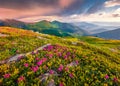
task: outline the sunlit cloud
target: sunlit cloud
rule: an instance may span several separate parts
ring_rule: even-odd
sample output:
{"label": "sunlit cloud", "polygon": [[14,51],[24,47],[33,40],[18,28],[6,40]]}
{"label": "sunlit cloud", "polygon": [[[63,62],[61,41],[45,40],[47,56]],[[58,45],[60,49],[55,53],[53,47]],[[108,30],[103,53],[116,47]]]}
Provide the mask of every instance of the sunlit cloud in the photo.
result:
{"label": "sunlit cloud", "polygon": [[112,7],[118,5],[120,5],[120,0],[110,0],[106,2],[105,1],[105,6],[108,7]]}

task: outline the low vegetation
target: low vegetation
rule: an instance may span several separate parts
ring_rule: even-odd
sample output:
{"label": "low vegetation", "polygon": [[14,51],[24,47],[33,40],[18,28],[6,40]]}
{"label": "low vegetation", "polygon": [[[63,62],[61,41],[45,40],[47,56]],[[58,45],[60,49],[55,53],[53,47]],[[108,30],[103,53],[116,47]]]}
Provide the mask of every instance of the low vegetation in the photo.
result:
{"label": "low vegetation", "polygon": [[[70,38],[72,37],[62,38],[43,34],[35,33],[31,31],[24,30],[13,28],[5,27],[1,27],[0,29],[0,33],[9,35],[5,37],[0,36],[0,61],[5,61],[3,60],[8,59],[15,55],[23,53],[31,52],[33,53],[25,54],[25,56],[19,56],[18,60],[3,64],[0,65],[0,85],[3,86],[55,86],[107,86],[119,86],[120,84],[120,41],[118,40],[107,40],[98,38],[90,37]],[[37,48],[47,44],[50,44],[41,50],[33,51]],[[16,30],[17,32],[19,34],[16,34]]]}

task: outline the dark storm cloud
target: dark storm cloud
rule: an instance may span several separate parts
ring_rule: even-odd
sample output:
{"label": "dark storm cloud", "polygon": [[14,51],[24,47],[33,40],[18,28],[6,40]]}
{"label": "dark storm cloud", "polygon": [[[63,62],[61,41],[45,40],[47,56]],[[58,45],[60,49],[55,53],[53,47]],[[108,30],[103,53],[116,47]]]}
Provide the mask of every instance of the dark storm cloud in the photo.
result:
{"label": "dark storm cloud", "polygon": [[71,6],[64,10],[63,9],[63,13],[66,15],[73,14],[91,14],[97,12],[102,9],[104,8],[104,3],[108,0],[76,0],[76,3],[72,4]]}
{"label": "dark storm cloud", "polygon": [[41,7],[46,6],[52,6],[57,5],[59,0],[0,0],[0,7],[3,8],[17,9],[21,9],[19,8],[23,9],[21,8],[26,9],[33,8],[35,5],[39,6],[43,6]]}

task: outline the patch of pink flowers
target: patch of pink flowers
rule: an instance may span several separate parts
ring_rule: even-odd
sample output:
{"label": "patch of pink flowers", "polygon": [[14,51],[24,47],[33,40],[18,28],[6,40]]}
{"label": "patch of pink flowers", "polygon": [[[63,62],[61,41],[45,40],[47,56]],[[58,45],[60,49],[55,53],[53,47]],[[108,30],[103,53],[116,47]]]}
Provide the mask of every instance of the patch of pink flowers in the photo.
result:
{"label": "patch of pink flowers", "polygon": [[77,60],[75,61],[78,66],[79,62],[79,61]]}
{"label": "patch of pink flowers", "polygon": [[47,61],[47,58],[42,58],[41,60],[37,62],[37,63],[38,66],[43,65],[41,64]]}
{"label": "patch of pink flowers", "polygon": [[67,56],[70,56],[72,54],[69,52],[67,52]]}
{"label": "patch of pink flowers", "polygon": [[64,59],[67,59],[68,56],[66,55],[65,54]]}
{"label": "patch of pink flowers", "polygon": [[38,56],[37,58],[36,56],[36,60],[39,60]]}
{"label": "patch of pink flowers", "polygon": [[61,57],[62,55],[62,53],[60,52],[58,52],[57,56]]}
{"label": "patch of pink flowers", "polygon": [[105,79],[108,79],[110,77],[107,75],[105,75]]}
{"label": "patch of pink flowers", "polygon": [[113,79],[114,82],[117,82],[118,80],[115,76]]}
{"label": "patch of pink flowers", "polygon": [[49,54],[49,58],[52,58],[53,56],[53,54]]}
{"label": "patch of pink flowers", "polygon": [[50,58],[54,57],[53,56],[53,54],[46,54],[46,56],[48,56]]}
{"label": "patch of pink flowers", "polygon": [[65,85],[61,82],[60,81],[59,86],[63,86]]}
{"label": "patch of pink flowers", "polygon": [[49,71],[50,74],[54,74],[54,71],[52,70]]}
{"label": "patch of pink flowers", "polygon": [[10,78],[10,74],[6,74],[5,73],[4,78]]}
{"label": "patch of pink flowers", "polygon": [[38,71],[39,67],[37,66],[35,66],[30,69],[34,72]]}
{"label": "patch of pink flowers", "polygon": [[65,71],[67,71],[68,73],[69,69],[68,66],[67,68],[66,66]]}
{"label": "patch of pink flowers", "polygon": [[20,76],[18,79],[18,82],[24,81],[25,79],[25,77],[24,76]]}
{"label": "patch of pink flowers", "polygon": [[43,61],[42,63],[42,60],[38,61],[37,64],[38,66],[42,65]]}
{"label": "patch of pink flowers", "polygon": [[75,76],[71,73],[70,72],[69,77],[73,78]]}
{"label": "patch of pink flowers", "polygon": [[42,50],[44,50],[47,51],[45,50],[50,51],[54,48],[52,47],[54,46],[50,45],[46,47]]}
{"label": "patch of pink flowers", "polygon": [[30,65],[28,63],[24,63],[24,66],[27,67]]}
{"label": "patch of pink flowers", "polygon": [[59,72],[60,70],[60,73],[63,69],[65,67],[61,64],[58,69]]}

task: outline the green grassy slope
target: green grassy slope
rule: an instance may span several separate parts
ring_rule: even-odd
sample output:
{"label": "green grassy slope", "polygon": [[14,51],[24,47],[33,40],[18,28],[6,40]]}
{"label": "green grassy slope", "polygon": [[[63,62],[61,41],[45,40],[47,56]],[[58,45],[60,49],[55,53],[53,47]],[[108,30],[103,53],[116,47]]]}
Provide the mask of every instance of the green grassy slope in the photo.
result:
{"label": "green grassy slope", "polygon": [[76,36],[87,35],[88,33],[80,28],[74,25],[68,23],[64,23],[56,21],[51,22],[49,21],[44,20],[39,22],[31,23],[27,23],[11,19],[6,19],[8,20],[0,20],[0,26],[6,26],[20,28],[30,30],[36,31],[37,32],[41,32],[41,33],[53,35],[61,37],[74,36]]}
{"label": "green grassy slope", "polygon": [[[69,37],[67,38],[62,38],[54,36],[39,34],[29,31],[26,32],[25,30],[13,28],[5,27],[1,27],[0,29],[0,33],[4,34],[8,34],[8,36],[2,37],[1,35],[0,40],[0,60],[3,61],[4,59],[8,59],[12,56],[17,54],[18,53],[24,53],[28,52],[33,51],[32,53],[27,54],[24,56],[19,58],[17,62],[14,61],[9,63],[3,64],[0,65],[0,85],[7,86],[12,86],[10,85],[17,86],[46,86],[50,84],[53,84],[57,86],[119,86],[120,84],[120,51],[119,47],[120,45],[120,41],[118,40],[106,40],[98,38],[90,37],[82,37],[78,39]],[[52,44],[50,45],[45,47],[41,50],[34,52],[36,48],[47,44]],[[12,53],[12,48],[14,52],[14,48],[18,50],[20,52],[16,52]],[[15,34],[17,30],[18,34],[19,32],[19,35]],[[9,55],[5,54],[9,53]]]}

